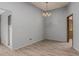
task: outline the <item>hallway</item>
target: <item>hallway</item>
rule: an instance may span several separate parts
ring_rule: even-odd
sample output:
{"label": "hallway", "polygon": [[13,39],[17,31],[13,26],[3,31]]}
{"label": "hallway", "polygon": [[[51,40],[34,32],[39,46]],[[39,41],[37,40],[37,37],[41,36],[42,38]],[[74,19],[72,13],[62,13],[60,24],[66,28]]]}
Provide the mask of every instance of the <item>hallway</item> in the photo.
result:
{"label": "hallway", "polygon": [[2,45],[0,45],[0,55],[2,55],[9,56],[7,55],[12,56],[41,56],[39,55],[44,56],[77,56],[78,55],[79,57],[79,53],[73,49],[71,47],[71,41],[70,43],[62,42],[54,41],[48,40],[45,40],[41,41],[26,47],[13,51],[10,50]]}

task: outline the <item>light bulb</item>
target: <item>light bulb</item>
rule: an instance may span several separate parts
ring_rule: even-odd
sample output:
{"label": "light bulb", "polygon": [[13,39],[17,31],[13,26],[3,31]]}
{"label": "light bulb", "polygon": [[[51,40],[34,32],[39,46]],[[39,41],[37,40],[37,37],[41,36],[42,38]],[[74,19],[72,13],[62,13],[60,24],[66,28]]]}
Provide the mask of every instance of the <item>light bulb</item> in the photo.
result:
{"label": "light bulb", "polygon": [[52,14],[48,12],[43,12],[43,14],[42,15],[46,17],[46,16],[50,16]]}

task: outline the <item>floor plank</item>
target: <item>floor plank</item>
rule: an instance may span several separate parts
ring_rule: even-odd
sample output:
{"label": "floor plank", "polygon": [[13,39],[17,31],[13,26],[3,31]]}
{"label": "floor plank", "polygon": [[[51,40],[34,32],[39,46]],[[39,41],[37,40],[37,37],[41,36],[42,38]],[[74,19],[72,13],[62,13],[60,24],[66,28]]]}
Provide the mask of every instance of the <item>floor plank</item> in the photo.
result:
{"label": "floor plank", "polygon": [[6,46],[0,45],[0,55],[3,56],[79,56],[79,52],[78,52],[73,49],[72,50],[71,43],[61,42],[48,40],[44,40],[36,43],[23,48],[17,49],[19,50],[12,51],[5,47]]}

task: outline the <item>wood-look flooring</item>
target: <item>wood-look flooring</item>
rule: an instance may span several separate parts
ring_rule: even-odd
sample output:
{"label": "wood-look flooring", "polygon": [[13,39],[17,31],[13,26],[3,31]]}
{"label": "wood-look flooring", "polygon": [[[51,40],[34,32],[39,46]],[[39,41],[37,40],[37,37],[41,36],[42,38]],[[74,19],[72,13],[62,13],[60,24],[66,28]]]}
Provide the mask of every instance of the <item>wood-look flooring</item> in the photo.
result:
{"label": "wood-look flooring", "polygon": [[78,56],[79,54],[79,52],[78,52],[71,48],[71,47],[70,43],[62,42],[54,41],[48,40],[45,40],[38,42],[34,44],[27,46],[23,48],[17,49],[19,50],[12,51],[4,46],[2,45],[0,45],[0,56]]}

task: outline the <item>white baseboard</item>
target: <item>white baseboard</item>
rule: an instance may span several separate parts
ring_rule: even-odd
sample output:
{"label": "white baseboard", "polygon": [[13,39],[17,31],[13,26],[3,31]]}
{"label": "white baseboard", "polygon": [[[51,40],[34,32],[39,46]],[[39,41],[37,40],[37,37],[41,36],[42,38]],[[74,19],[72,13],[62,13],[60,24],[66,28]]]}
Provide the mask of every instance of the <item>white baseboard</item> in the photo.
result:
{"label": "white baseboard", "polygon": [[28,46],[35,43],[43,40],[44,39],[40,40],[34,41],[33,42],[29,44],[25,44],[21,46],[14,48],[15,47],[11,48],[11,50],[15,50]]}

